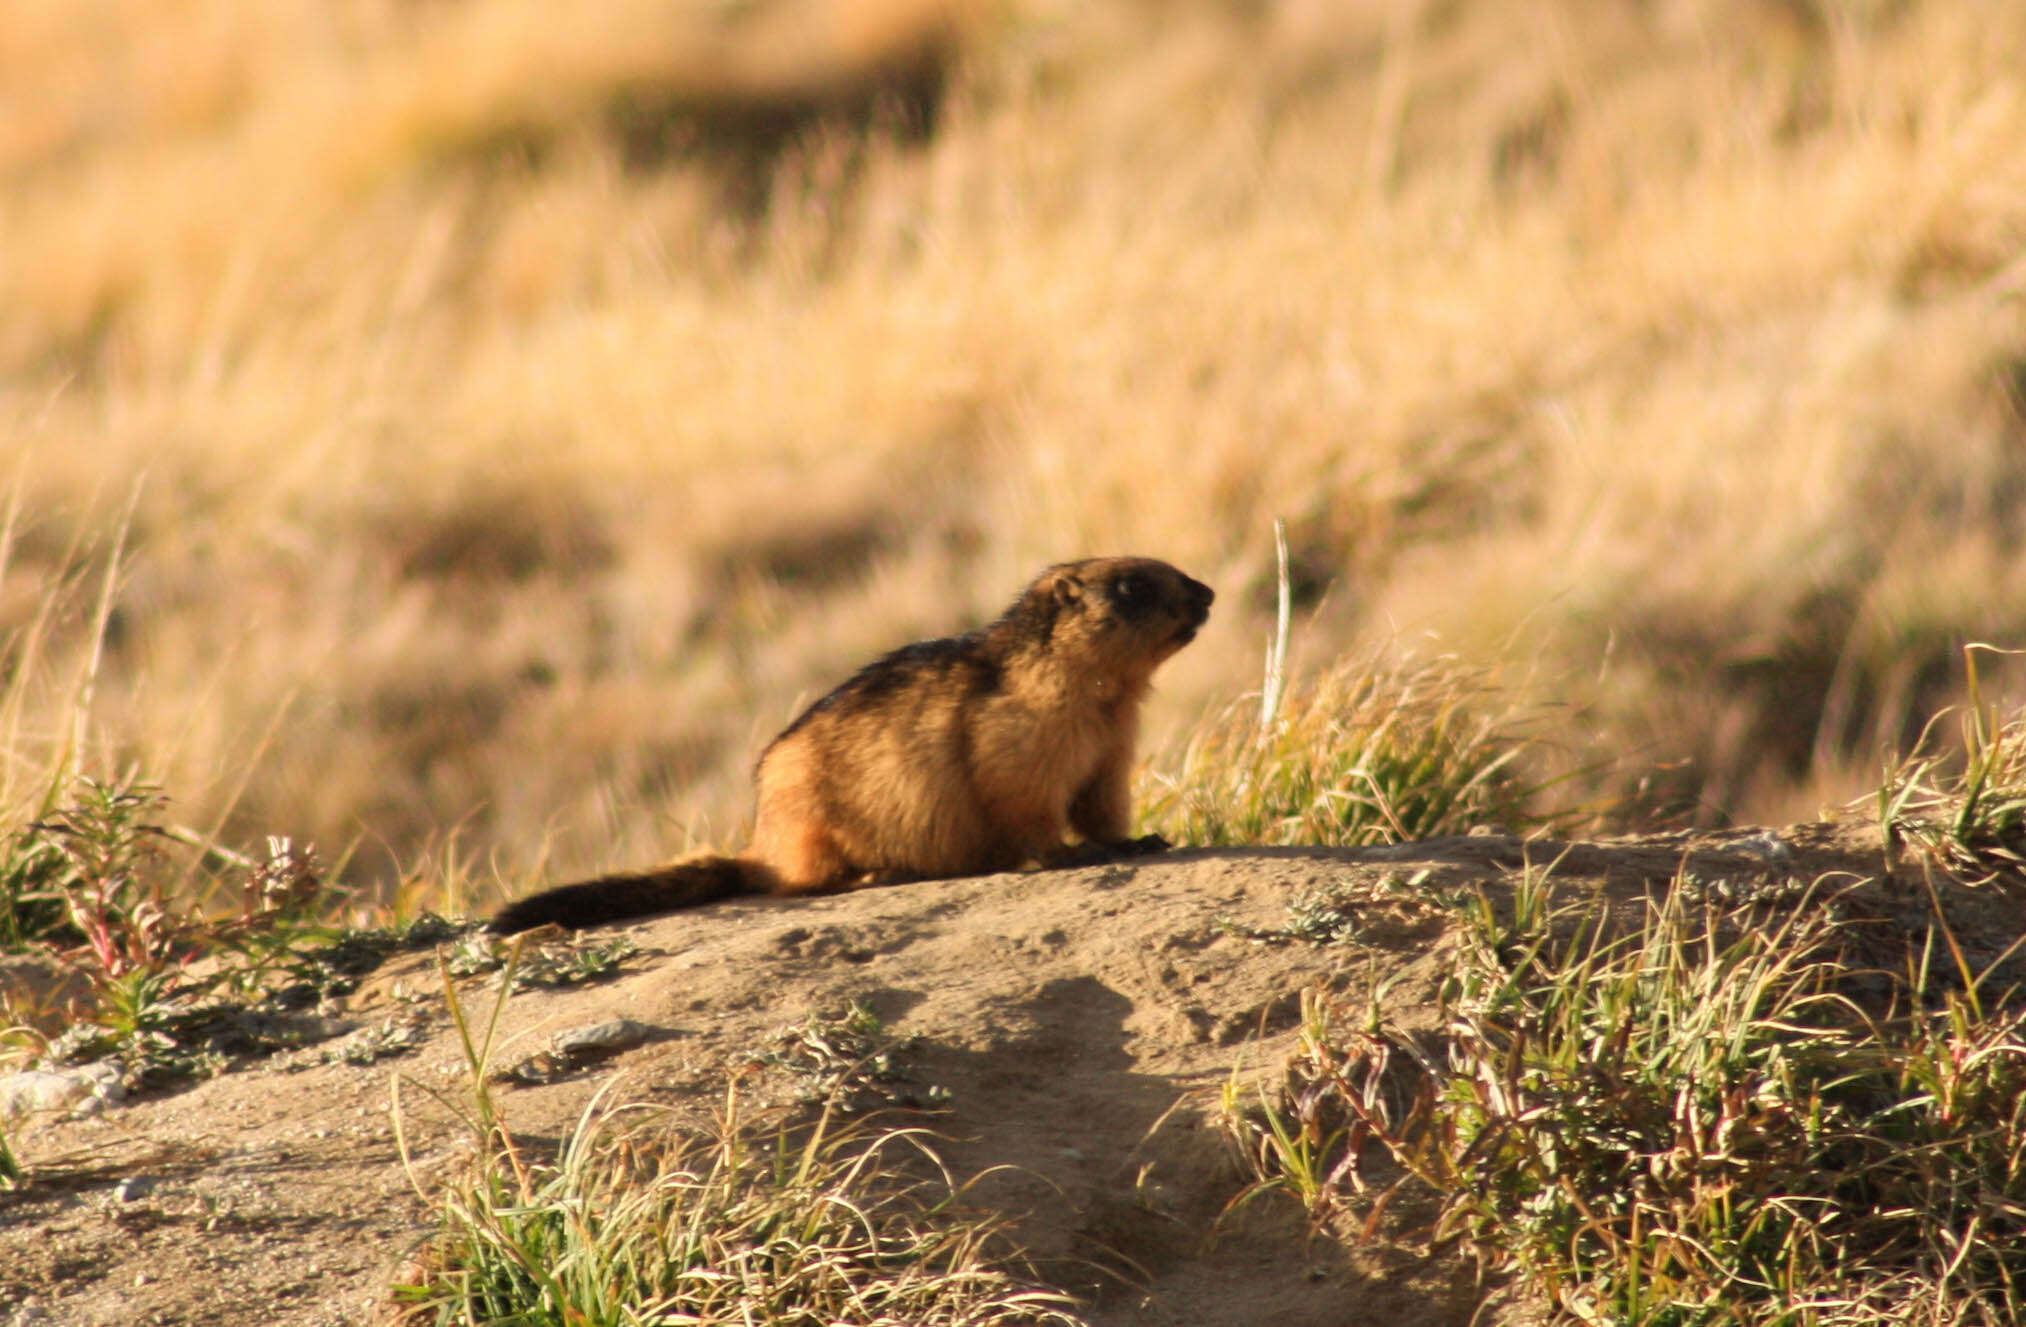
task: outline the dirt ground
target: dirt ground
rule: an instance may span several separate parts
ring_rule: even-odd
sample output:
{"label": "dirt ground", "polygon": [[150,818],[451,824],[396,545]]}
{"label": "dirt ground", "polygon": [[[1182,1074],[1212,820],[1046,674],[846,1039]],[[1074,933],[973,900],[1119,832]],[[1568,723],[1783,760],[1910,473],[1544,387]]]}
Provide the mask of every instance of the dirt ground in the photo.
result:
{"label": "dirt ground", "polygon": [[[1680,877],[1768,885],[1880,874],[1876,828],[1815,825],[1563,844],[1484,835],[1368,850],[1198,850],[1111,866],[924,883],[815,900],[734,902],[631,927],[641,951],[611,980],[514,995],[502,1015],[506,1061],[539,1049],[554,1032],[625,1016],[649,1028],[646,1041],[550,1085],[499,1089],[511,1128],[532,1146],[562,1136],[610,1079],[617,1098],[704,1108],[721,1099],[727,1074],[780,1027],[862,1003],[912,1044],[912,1084],[942,1104],[921,1116],[955,1176],[1005,1165],[971,1196],[1013,1218],[1016,1234],[1051,1279],[1083,1297],[1097,1327],[1388,1324],[1392,1327],[1467,1327],[1487,1294],[1463,1264],[1424,1257],[1407,1213],[1368,1245],[1306,1239],[1293,1210],[1261,1202],[1219,1232],[1211,1227],[1242,1183],[1210,1115],[1233,1067],[1264,1071],[1287,1052],[1302,988],[1325,980],[1356,989],[1386,981],[1388,1010],[1405,1026],[1431,1017],[1451,953],[1453,913],[1434,897],[1450,886],[1502,890],[1523,865],[1555,862],[1555,876],[1620,908]],[[432,1211],[415,1189],[462,1156],[468,1132],[418,1086],[459,1091],[467,1076],[430,953],[392,958],[330,1015],[350,1026],[406,1019],[424,1034],[413,1051],[366,1065],[270,1061],[82,1119],[45,1119],[15,1132],[31,1183],[0,1198],[0,1324],[250,1324],[307,1327],[367,1321],[395,1267],[432,1231]],[[2021,932],[2021,908],[1987,889],[1951,895],[1957,931],[1973,958],[1993,958]],[[1306,890],[1349,899],[1354,933],[1331,943],[1272,938]],[[414,1175],[400,1160],[389,1098],[397,1074]]]}

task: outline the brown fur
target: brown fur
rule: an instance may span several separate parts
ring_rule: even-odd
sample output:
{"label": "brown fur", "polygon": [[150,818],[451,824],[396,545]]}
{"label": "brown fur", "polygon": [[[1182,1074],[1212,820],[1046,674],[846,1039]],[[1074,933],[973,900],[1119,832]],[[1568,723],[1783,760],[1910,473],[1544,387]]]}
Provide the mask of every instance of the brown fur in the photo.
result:
{"label": "brown fur", "polygon": [[969,635],[914,644],[879,658],[810,707],[764,750],[756,770],[757,816],[751,843],[740,857],[696,857],[651,871],[553,888],[507,905],[490,924],[503,933],[551,922],[580,926],[664,912],[740,893],[794,894],[845,889],[864,884],[974,874],[1165,846],[1157,839],[1129,841],[1130,779],[1141,703],[1157,666],[1189,642],[1206,619],[1214,592],[1165,563],[1146,558],[1099,558],[1057,565],[1043,572],[995,623]]}

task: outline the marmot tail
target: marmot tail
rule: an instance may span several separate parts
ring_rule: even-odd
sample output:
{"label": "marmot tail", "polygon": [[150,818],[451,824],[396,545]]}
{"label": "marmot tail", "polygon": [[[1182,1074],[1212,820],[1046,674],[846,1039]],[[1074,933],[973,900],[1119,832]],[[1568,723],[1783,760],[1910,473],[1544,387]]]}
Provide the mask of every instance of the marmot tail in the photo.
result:
{"label": "marmot tail", "polygon": [[752,862],[729,856],[702,856],[643,872],[617,874],[551,888],[507,904],[491,920],[487,928],[496,934],[508,934],[552,923],[573,929],[667,913],[737,895],[769,893],[768,871]]}

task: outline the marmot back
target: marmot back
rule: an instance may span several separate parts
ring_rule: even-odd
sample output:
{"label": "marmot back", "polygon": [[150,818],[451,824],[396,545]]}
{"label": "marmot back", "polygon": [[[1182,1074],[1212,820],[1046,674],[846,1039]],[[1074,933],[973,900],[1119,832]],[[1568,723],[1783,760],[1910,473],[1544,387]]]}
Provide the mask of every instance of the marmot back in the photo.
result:
{"label": "marmot back", "polygon": [[877,659],[805,710],[763,751],[758,764],[756,821],[751,845],[739,857],[698,857],[654,871],[562,886],[510,904],[493,920],[493,930],[513,931],[548,922],[577,926],[658,913],[736,893],[805,893],[882,882],[972,874],[1166,845],[1127,839],[1138,710],[1158,666],[1195,637],[1215,596],[1210,588],[1157,559],[1117,557],[1059,564],[1041,573],[997,621],[968,635],[913,644]]}

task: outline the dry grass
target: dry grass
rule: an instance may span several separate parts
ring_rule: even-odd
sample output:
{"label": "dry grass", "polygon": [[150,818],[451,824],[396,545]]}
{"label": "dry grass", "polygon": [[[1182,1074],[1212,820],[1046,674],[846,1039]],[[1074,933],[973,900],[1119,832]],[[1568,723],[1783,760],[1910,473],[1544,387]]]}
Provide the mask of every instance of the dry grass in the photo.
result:
{"label": "dry grass", "polygon": [[[627,864],[739,831],[750,754],[796,704],[881,647],[976,622],[1047,560],[1121,548],[1171,557],[1224,591],[1211,633],[1171,667],[1152,735],[1253,679],[1272,595],[1270,519],[1288,519],[1312,660],[1434,633],[1442,650],[1511,674],[1572,716],[1560,743],[1669,767],[1664,794],[1707,815],[1782,816],[1853,796],[1950,691],[1960,641],[2020,639],[2026,202],[2026,13],[1974,2],[1267,4],[622,3],[572,25],[523,0],[240,5],[102,0],[29,12],[0,32],[0,475],[20,513],[0,559],[6,805],[31,808],[62,766],[145,770],[192,825],[358,846],[353,875],[390,881],[449,856],[480,876]],[[96,589],[123,537],[112,613],[95,628]]]}

